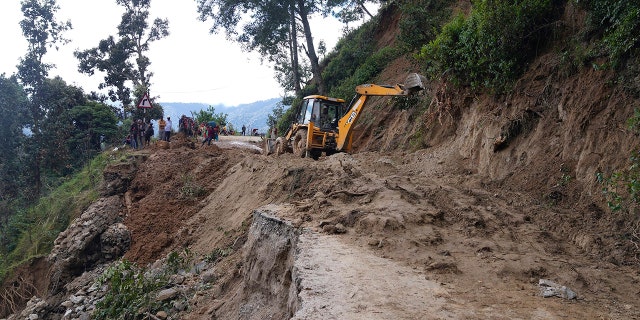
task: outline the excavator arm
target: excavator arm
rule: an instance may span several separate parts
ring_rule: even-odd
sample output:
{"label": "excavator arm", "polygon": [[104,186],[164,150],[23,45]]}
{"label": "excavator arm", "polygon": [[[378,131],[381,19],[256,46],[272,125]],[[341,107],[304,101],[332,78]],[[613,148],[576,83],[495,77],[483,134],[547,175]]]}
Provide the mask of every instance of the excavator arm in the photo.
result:
{"label": "excavator arm", "polygon": [[404,85],[400,84],[393,86],[370,84],[364,84],[356,87],[356,95],[345,115],[338,121],[338,134],[336,143],[337,145],[336,150],[348,152],[351,150],[352,134],[352,128],[361,114],[367,103],[369,97],[374,96],[405,96],[424,89],[423,81],[425,81],[424,77],[415,73],[411,73],[407,78]]}

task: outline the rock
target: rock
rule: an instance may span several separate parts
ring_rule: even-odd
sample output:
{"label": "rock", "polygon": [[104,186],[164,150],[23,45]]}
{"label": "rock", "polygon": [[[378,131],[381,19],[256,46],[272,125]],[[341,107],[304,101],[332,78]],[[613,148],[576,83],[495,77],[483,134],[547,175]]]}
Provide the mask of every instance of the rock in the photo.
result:
{"label": "rock", "polygon": [[216,281],[218,277],[213,269],[211,269],[204,272],[200,275],[200,277],[203,283],[211,283]]}
{"label": "rock", "polygon": [[199,274],[205,269],[207,264],[206,261],[200,261],[200,262],[194,265],[189,272],[193,274]]}
{"label": "rock", "polygon": [[346,227],[343,224],[339,223],[335,225],[335,228],[334,233],[339,234],[343,234],[347,232],[347,231]]}
{"label": "rock", "polygon": [[[114,196],[107,198],[103,198],[95,202],[63,232],[61,232],[55,242],[54,248],[46,259],[52,263],[52,269],[58,278],[51,280],[66,283],[69,279],[78,275],[78,270],[85,270],[90,268],[103,260],[100,247],[101,245],[99,240],[102,234],[112,225],[121,221],[120,212],[125,209],[119,196]],[[91,227],[84,227],[88,223]]]}
{"label": "rock", "polygon": [[34,320],[39,319],[39,316],[36,314],[30,314],[28,317],[29,320]]}
{"label": "rock", "polygon": [[174,309],[178,311],[182,311],[186,310],[188,305],[185,302],[181,301],[173,301],[172,304]]}
{"label": "rock", "polygon": [[78,304],[82,303],[85,299],[85,297],[83,296],[79,296],[71,295],[69,298],[70,302],[72,302],[74,304]]}
{"label": "rock", "polygon": [[121,194],[127,191],[137,172],[137,163],[134,161],[128,161],[126,162],[120,162],[108,165],[103,172],[104,183],[101,191],[101,195],[106,197]]}
{"label": "rock", "polygon": [[39,300],[41,301],[37,302],[34,308],[35,311],[38,312],[42,311],[44,309],[48,306],[48,303],[46,301],[42,300]]}
{"label": "rock", "polygon": [[168,314],[164,311],[158,311],[155,316],[160,319],[166,319],[168,316]]}
{"label": "rock", "polygon": [[156,298],[157,301],[164,301],[169,300],[173,298],[178,295],[178,291],[176,289],[172,288],[167,288],[169,289],[165,289],[159,292],[157,297]]}
{"label": "rock", "polygon": [[170,283],[177,285],[182,284],[185,280],[185,276],[179,275],[171,275],[170,278]]}
{"label": "rock", "polygon": [[336,228],[335,225],[330,224],[326,224],[322,226],[323,233],[324,232],[328,234],[332,234],[335,233]]}
{"label": "rock", "polygon": [[574,291],[567,287],[556,283],[550,280],[544,279],[539,279],[539,283],[540,295],[545,298],[550,297],[558,297],[563,298],[569,300],[576,299],[577,295]]}
{"label": "rock", "polygon": [[67,300],[63,302],[62,301],[61,306],[62,306],[67,309],[71,308],[73,306],[73,302],[69,301],[71,300]]}
{"label": "rock", "polygon": [[115,224],[110,226],[105,231],[100,237],[101,251],[104,257],[109,260],[111,259],[115,259],[121,256],[130,248],[131,240],[131,234],[128,228],[124,224],[120,223]]}

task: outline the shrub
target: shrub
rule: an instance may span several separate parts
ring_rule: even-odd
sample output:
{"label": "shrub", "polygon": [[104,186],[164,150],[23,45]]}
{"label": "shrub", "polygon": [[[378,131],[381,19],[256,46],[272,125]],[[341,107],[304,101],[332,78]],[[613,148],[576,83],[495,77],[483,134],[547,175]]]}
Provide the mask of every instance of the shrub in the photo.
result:
{"label": "shrub", "polygon": [[589,11],[589,23],[594,32],[602,36],[600,44],[606,53],[610,58],[612,63],[615,67],[632,55],[632,50],[640,48],[640,3],[635,0],[575,0]]}
{"label": "shrub", "polygon": [[322,73],[322,77],[328,92],[331,92],[333,88],[338,86],[346,79],[352,76],[358,67],[365,62],[370,55],[375,51],[374,42],[370,40],[374,37],[374,32],[378,19],[373,19],[363,25],[359,28],[346,35],[337,43],[336,47],[326,59],[328,62]]}
{"label": "shrub", "polygon": [[[640,201],[640,150],[633,150],[629,159],[629,167],[621,171],[612,173],[609,177],[599,172],[596,176],[598,181],[603,185],[602,191],[607,200],[607,205],[614,211],[622,210],[635,212]],[[627,121],[628,128],[636,134],[640,134],[640,110],[636,109],[633,116]]]}
{"label": "shrub", "polygon": [[402,14],[402,18],[399,22],[400,33],[397,39],[410,51],[416,50],[433,39],[437,35],[437,31],[444,22],[450,15],[449,7],[453,1],[451,0],[400,0],[398,5]]}
{"label": "shrub", "polygon": [[389,63],[399,56],[402,52],[401,50],[393,47],[385,47],[371,55],[361,64],[356,68],[352,75],[344,79],[340,85],[335,87],[330,91],[329,96],[342,98],[348,101],[352,98],[355,93],[355,87],[358,85],[368,83],[384,69],[388,63]]}
{"label": "shrub", "polygon": [[48,196],[42,198],[31,207],[18,209],[16,213],[8,219],[7,223],[0,225],[0,276],[0,281],[17,265],[33,257],[48,254],[53,246],[53,242],[60,232],[66,229],[70,221],[81,214],[90,204],[98,198],[98,187],[102,179],[102,173],[108,162],[112,160],[112,154],[103,153],[92,160],[79,172],[69,178],[56,188],[52,190]]}
{"label": "shrub", "polygon": [[470,85],[475,88],[483,87],[501,91],[508,89],[513,80],[521,74],[529,60],[536,56],[540,47],[548,36],[558,11],[558,7],[565,1],[553,0],[475,0],[469,17],[460,14],[454,17],[452,21],[446,24],[438,36],[422,48],[419,58],[424,59],[428,73],[435,78],[444,76],[455,84]]}
{"label": "shrub", "polygon": [[155,292],[167,284],[168,280],[162,276],[154,276],[146,277],[143,269],[137,267],[129,261],[124,260],[117,263],[108,268],[98,280],[99,285],[107,284],[110,288],[103,298],[96,305],[96,309],[93,315],[93,319],[137,319],[142,317],[140,315],[147,313],[154,313],[162,307],[161,303],[155,300]]}

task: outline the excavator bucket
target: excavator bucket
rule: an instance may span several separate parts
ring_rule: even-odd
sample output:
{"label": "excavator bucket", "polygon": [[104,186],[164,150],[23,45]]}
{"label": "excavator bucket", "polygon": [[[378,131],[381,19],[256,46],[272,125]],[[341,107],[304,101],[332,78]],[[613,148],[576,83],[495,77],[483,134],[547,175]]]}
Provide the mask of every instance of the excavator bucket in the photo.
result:
{"label": "excavator bucket", "polygon": [[413,73],[409,74],[405,81],[405,87],[408,93],[411,94],[425,89],[425,83],[427,82],[426,77],[423,76],[417,73]]}

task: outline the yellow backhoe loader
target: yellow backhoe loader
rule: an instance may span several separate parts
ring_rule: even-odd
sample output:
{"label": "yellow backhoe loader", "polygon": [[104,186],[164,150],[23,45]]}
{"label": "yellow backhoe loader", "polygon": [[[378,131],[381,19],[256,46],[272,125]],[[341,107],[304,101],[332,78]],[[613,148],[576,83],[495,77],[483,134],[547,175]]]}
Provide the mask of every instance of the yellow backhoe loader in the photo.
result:
{"label": "yellow backhoe loader", "polygon": [[305,97],[298,110],[296,118],[284,136],[273,139],[266,139],[264,154],[292,152],[298,156],[318,159],[323,151],[328,156],[337,152],[350,152],[352,145],[352,129],[366,105],[368,98],[372,96],[404,96],[412,94],[424,89],[425,78],[417,73],[412,73],[406,79],[405,84],[387,85],[365,84],[355,87],[356,95],[347,109],[344,105],[345,100],[318,95],[313,95]]}

